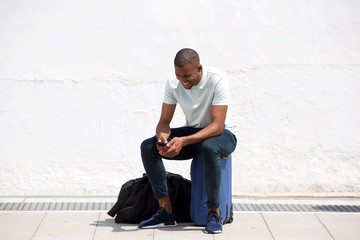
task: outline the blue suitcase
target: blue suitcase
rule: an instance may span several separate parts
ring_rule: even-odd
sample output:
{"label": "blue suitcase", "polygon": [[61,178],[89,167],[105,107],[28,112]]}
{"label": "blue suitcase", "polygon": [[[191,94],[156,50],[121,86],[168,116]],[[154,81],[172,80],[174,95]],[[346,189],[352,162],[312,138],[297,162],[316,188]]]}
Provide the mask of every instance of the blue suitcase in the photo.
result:
{"label": "blue suitcase", "polygon": [[[192,160],[191,167],[191,181],[192,179],[191,190],[190,215],[192,220],[196,225],[205,226],[207,221],[208,208],[207,205],[207,195],[205,187],[203,180],[203,167],[201,155],[199,154]],[[220,196],[220,201],[219,205],[222,217],[222,223],[231,223],[233,220],[232,197],[232,178],[231,155],[226,159],[222,159],[222,176]]]}

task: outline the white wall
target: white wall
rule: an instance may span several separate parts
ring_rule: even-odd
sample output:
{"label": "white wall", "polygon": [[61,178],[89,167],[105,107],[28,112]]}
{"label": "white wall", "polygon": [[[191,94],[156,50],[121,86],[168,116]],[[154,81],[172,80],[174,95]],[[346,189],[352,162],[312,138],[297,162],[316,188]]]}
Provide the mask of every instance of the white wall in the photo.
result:
{"label": "white wall", "polygon": [[[249,1],[241,0],[213,1],[198,0],[174,1],[94,1],[39,1],[2,0],[0,7],[0,195],[115,195],[126,180],[140,176],[143,172],[139,149],[142,140],[153,135],[159,116],[166,76],[173,70],[172,62],[177,50],[189,46],[199,52],[203,65],[218,67],[226,72],[231,81],[232,95],[231,116],[238,127],[238,147],[233,156],[233,192],[360,192],[360,2],[355,0],[332,1]],[[167,169],[189,177],[189,162],[167,162]],[[177,111],[173,126],[180,126],[183,122],[181,111]]]}

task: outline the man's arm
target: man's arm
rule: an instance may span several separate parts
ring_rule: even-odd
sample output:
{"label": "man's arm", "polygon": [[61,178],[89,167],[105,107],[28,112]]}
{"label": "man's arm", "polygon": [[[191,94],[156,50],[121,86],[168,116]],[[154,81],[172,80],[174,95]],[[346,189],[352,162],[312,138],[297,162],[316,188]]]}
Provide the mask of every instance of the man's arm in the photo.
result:
{"label": "man's arm", "polygon": [[162,108],[160,119],[157,125],[156,130],[156,134],[157,140],[162,142],[167,143],[167,140],[170,135],[170,123],[173,117],[175,111],[176,105],[177,104],[169,104],[163,103]]}
{"label": "man's arm", "polygon": [[183,137],[184,144],[182,145],[184,146],[200,142],[212,137],[221,135],[223,131],[225,123],[226,115],[228,106],[226,105],[222,105],[220,106],[212,106],[211,115],[211,121],[212,123],[200,131],[195,134]]}
{"label": "man's arm", "polygon": [[226,115],[228,106],[227,105],[215,106],[213,104],[211,112],[211,119],[212,123],[200,131],[192,135],[177,138],[175,137],[169,142],[168,147],[165,152],[161,152],[162,155],[173,158],[179,154],[181,150],[184,146],[197,143],[205,140],[212,137],[221,135],[225,124]]}

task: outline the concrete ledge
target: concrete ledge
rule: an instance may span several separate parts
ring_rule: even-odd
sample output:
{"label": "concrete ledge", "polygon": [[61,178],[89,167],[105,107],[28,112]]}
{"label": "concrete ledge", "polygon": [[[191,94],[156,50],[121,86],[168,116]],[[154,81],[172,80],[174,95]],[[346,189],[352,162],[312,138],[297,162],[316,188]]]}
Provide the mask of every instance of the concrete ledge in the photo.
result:
{"label": "concrete ledge", "polygon": [[290,198],[299,197],[309,197],[330,198],[360,198],[360,192],[325,192],[319,193],[299,192],[274,192],[264,193],[244,192],[233,192],[233,197],[285,197],[292,197]]}

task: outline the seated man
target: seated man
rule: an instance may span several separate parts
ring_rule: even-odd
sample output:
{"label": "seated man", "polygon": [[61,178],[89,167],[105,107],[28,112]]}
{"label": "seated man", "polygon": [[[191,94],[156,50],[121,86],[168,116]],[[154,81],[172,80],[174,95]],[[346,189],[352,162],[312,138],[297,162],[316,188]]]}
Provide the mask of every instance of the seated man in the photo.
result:
{"label": "seated man", "polygon": [[[227,78],[216,69],[202,67],[197,52],[191,49],[182,49],[177,54],[174,61],[175,72],[170,74],[166,83],[165,92],[160,119],[156,128],[156,136],[145,140],[141,145],[141,154],[144,167],[150,181],[155,198],[158,199],[160,210],[149,219],[140,223],[138,228],[151,228],[176,226],[175,218],[169,196],[166,180],[166,173],[162,159],[181,160],[194,158],[199,152],[203,158],[204,174],[204,181],[208,198],[208,215],[205,233],[222,233],[219,205],[221,179],[222,175],[221,160],[235,150],[237,139],[226,127],[225,122],[229,101],[229,86]],[[177,102],[182,107],[186,120],[186,125],[183,127],[170,129],[170,123],[173,117]]]}

